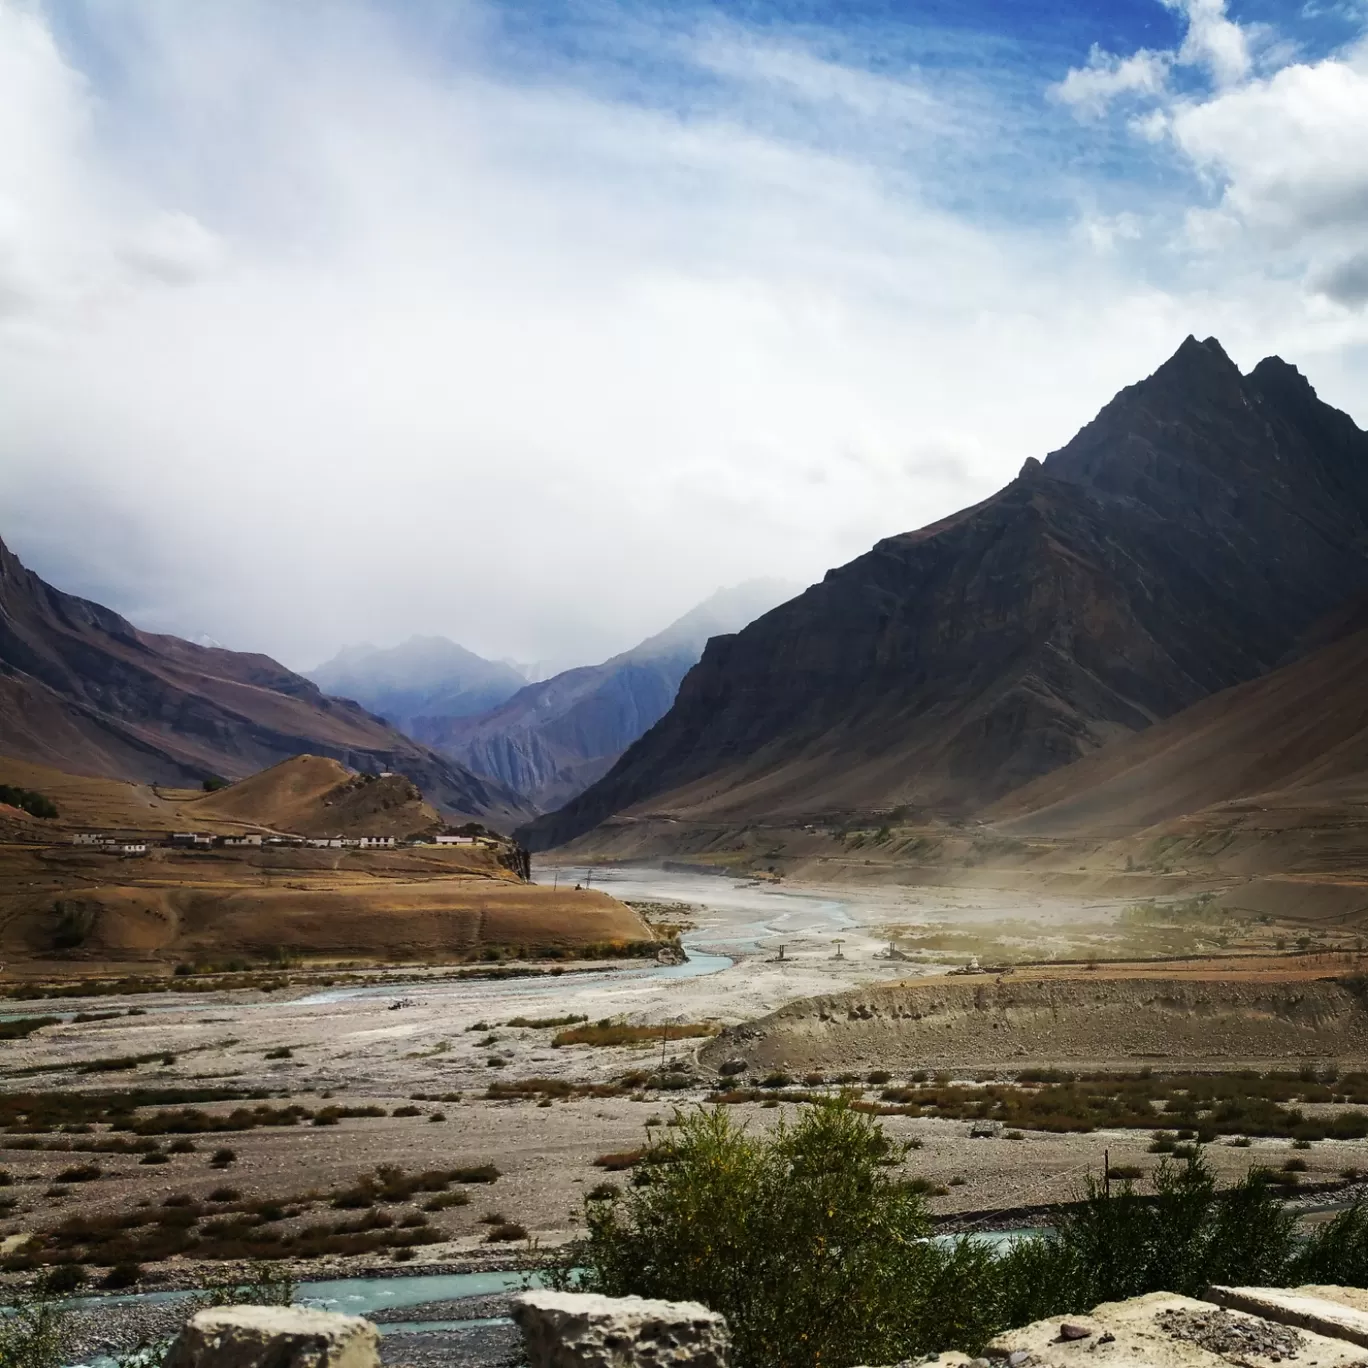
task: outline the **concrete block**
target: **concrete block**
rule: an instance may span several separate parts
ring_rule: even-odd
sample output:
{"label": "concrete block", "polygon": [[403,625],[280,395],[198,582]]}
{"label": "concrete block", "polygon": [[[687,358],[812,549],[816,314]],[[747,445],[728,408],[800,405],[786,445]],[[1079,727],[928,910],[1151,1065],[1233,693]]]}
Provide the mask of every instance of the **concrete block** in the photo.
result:
{"label": "concrete block", "polygon": [[590,1294],[531,1291],[514,1298],[512,1315],[522,1332],[530,1368],[686,1368],[726,1368],[730,1344],[725,1318],[696,1302],[677,1303],[633,1297],[613,1298]]}
{"label": "concrete block", "polygon": [[375,1326],[362,1318],[297,1307],[234,1306],[204,1309],[191,1316],[170,1349],[164,1368],[292,1368],[379,1368],[378,1333]]}

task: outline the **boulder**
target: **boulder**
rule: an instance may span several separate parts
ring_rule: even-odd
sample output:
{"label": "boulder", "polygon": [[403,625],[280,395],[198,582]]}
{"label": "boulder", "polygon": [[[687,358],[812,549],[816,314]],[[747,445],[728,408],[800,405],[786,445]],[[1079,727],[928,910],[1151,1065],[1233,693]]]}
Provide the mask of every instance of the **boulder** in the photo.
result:
{"label": "boulder", "polygon": [[378,1335],[375,1325],[361,1318],[298,1307],[256,1306],[232,1306],[204,1309],[191,1316],[170,1349],[164,1368],[311,1368],[379,1368]]}
{"label": "boulder", "polygon": [[590,1294],[532,1291],[515,1298],[512,1316],[521,1329],[530,1368],[685,1368],[725,1368],[730,1346],[725,1318],[696,1302],[669,1302],[636,1297],[612,1298]]}

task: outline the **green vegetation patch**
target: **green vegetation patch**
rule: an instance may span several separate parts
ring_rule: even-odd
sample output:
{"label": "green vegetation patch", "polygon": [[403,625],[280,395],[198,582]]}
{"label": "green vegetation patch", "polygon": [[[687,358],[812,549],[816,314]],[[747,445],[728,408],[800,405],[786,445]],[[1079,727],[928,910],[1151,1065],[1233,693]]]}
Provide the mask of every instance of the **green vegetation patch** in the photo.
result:
{"label": "green vegetation patch", "polygon": [[39,792],[21,787],[0,783],[0,802],[20,809],[39,819],[55,819],[59,814],[57,806],[51,799]]}
{"label": "green vegetation patch", "polygon": [[1364,1284],[1368,1276],[1368,1207],[1357,1204],[1302,1241],[1268,1174],[1255,1170],[1234,1187],[1220,1191],[1199,1149],[1184,1163],[1162,1162],[1144,1194],[1130,1181],[1088,1183],[1077,1204],[1060,1211],[1049,1231],[995,1247],[967,1239],[931,1244],[922,1195],[931,1185],[903,1172],[908,1153],[845,1101],[829,1099],[768,1132],[750,1133],[719,1109],[695,1111],[644,1151],[610,1157],[635,1170],[627,1191],[600,1184],[584,1200],[585,1236],[551,1257],[552,1285],[611,1295],[699,1301],[728,1317],[736,1368],[813,1368],[832,1363],[892,1363],[953,1350],[977,1355],[996,1333],[1037,1320],[1084,1313],[1099,1303],[1161,1291],[1201,1296],[1210,1285]]}
{"label": "green vegetation patch", "polygon": [[[1191,1140],[1206,1143],[1220,1136],[1262,1136],[1314,1141],[1330,1138],[1352,1140],[1368,1137],[1368,1113],[1358,1110],[1310,1116],[1293,1103],[1368,1106],[1368,1075],[1298,1073],[1160,1074],[1145,1070],[1131,1074],[1084,1073],[1076,1076],[1056,1071],[1024,1071],[1015,1082],[966,1085],[926,1079],[882,1088],[877,1101],[850,1094],[850,1107],[873,1115],[902,1115],[993,1122],[1019,1130],[1085,1133],[1102,1128],[1154,1129],[1156,1122],[1191,1132]],[[714,1091],[709,1100],[729,1104],[769,1100],[814,1103],[830,1100],[826,1094],[787,1088],[787,1075],[771,1075],[760,1087],[733,1087]]]}

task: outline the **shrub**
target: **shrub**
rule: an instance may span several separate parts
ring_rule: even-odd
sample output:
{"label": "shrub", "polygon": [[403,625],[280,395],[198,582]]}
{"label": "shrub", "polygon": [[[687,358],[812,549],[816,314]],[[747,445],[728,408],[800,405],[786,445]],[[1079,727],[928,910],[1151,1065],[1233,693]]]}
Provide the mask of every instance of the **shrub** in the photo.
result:
{"label": "shrub", "polygon": [[265,1052],[263,1057],[268,1060],[287,1059],[292,1058],[292,1049],[289,1047],[278,1047]]}
{"label": "shrub", "polygon": [[231,1165],[236,1161],[237,1157],[236,1151],[228,1147],[222,1147],[215,1150],[212,1155],[210,1161],[211,1166],[221,1169]]}
{"label": "shrub", "polygon": [[927,1222],[918,1192],[932,1185],[891,1174],[888,1161],[906,1154],[884,1137],[876,1121],[840,1101],[827,1101],[765,1135],[750,1136],[720,1109],[693,1114],[650,1152],[649,1183],[612,1202],[586,1200],[587,1236],[565,1252],[553,1280],[568,1287],[578,1266],[585,1291],[702,1301],[729,1317],[738,1368],[811,1368],[830,1363],[887,1362],[953,1349],[976,1353],[994,1333],[1037,1319],[1084,1312],[1099,1302],[1163,1290],[1198,1295],[1211,1283],[1277,1284],[1293,1266],[1300,1281],[1353,1281],[1340,1271],[1368,1273],[1368,1214],[1338,1217],[1335,1235],[1322,1232],[1294,1266],[1293,1222],[1259,1171],[1222,1193],[1199,1151],[1181,1165],[1165,1161],[1153,1176],[1154,1196],[1140,1196],[1127,1179],[1111,1189],[1094,1183],[1044,1236],[1016,1241],[1001,1252],[963,1238],[943,1247],[919,1242]]}
{"label": "shrub", "polygon": [[5,1288],[5,1299],[9,1304],[9,1313],[0,1317],[0,1364],[7,1368],[54,1368],[65,1361],[64,1352],[68,1313],[55,1301],[63,1289],[52,1286],[51,1275],[31,1291],[15,1286]]}
{"label": "shrub", "polygon": [[469,1204],[469,1197],[464,1191],[451,1192],[439,1194],[431,1198],[423,1204],[423,1210],[429,1212],[437,1212],[451,1208]]}
{"label": "shrub", "polygon": [[1335,1283],[1359,1287],[1368,1286],[1368,1205],[1361,1201],[1357,1202],[1314,1231],[1293,1259],[1286,1281],[1292,1285]]}
{"label": "shrub", "polygon": [[526,1239],[528,1235],[526,1228],[520,1224],[513,1222],[504,1222],[496,1225],[492,1225],[485,1237],[485,1242],[491,1243],[498,1242],[509,1242]]}
{"label": "shrub", "polygon": [[228,1186],[223,1186],[213,1189],[207,1196],[208,1201],[216,1203],[226,1203],[240,1200],[241,1194],[238,1189]]}
{"label": "shrub", "polygon": [[107,1289],[116,1290],[134,1286],[141,1280],[144,1271],[140,1265],[135,1263],[121,1263],[113,1265],[101,1280],[100,1286]]}
{"label": "shrub", "polygon": [[103,1177],[103,1169],[97,1164],[90,1163],[67,1168],[57,1173],[55,1181],[61,1183],[77,1183],[93,1181]]}
{"label": "shrub", "polygon": [[922,1203],[884,1164],[896,1151],[875,1122],[838,1101],[815,1106],[792,1125],[782,1121],[770,1135],[750,1136],[721,1110],[693,1113],[657,1143],[648,1186],[632,1188],[620,1201],[586,1204],[587,1236],[568,1257],[582,1268],[584,1290],[703,1302],[729,1318],[738,1368],[826,1363],[895,1362],[908,1342],[906,1293],[932,1247],[917,1243],[928,1228]]}
{"label": "shrub", "polygon": [[[46,1290],[53,1294],[69,1294],[84,1285],[88,1278],[87,1270],[79,1263],[58,1264],[48,1275],[46,1281]],[[0,1363],[5,1361],[0,1357]]]}

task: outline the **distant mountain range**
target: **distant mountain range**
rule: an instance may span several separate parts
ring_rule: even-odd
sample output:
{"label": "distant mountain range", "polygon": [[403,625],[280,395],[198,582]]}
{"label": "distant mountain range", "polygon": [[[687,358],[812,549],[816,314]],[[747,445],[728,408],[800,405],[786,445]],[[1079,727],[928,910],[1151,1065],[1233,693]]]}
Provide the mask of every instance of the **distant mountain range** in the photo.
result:
{"label": "distant mountain range", "polygon": [[[732,636],[717,636],[683,682],[672,709],[591,788],[520,832],[534,850],[564,843],[623,813],[715,822],[790,821],[812,814],[903,807],[948,816],[986,811],[1029,783],[1047,804],[1066,801],[1070,765],[1083,757],[1098,800],[1122,804],[1127,783],[1181,762],[1183,749],[1209,767],[1215,760],[1178,726],[1192,706],[1306,653],[1308,630],[1368,588],[1368,438],[1348,416],[1323,403],[1293,366],[1271,357],[1243,376],[1215,340],[1188,339],[1151,377],[1119,393],[1074,439],[985,501],[919,531],[893,537]],[[1223,723],[1231,743],[1256,747],[1276,733],[1297,749],[1297,727],[1270,731],[1277,706],[1314,709],[1321,678],[1339,705],[1347,734],[1357,726],[1343,672],[1356,647],[1352,633],[1305,675],[1271,676],[1236,700],[1245,723]],[[1113,744],[1168,717],[1179,752],[1149,751],[1143,736],[1116,749],[1117,773],[1107,766]],[[1241,788],[1227,767],[1224,794]],[[1165,783],[1194,785],[1197,771]]]}
{"label": "distant mountain range", "polygon": [[794,585],[762,578],[719,591],[655,636],[601,664],[569,670],[520,689],[499,706],[478,716],[430,715],[413,719],[410,734],[479,774],[488,775],[515,790],[544,811],[558,807],[606,772],[622,752],[666,713],[687,671],[697,662],[710,636],[733,632],[797,591]]}
{"label": "distant mountain range", "polygon": [[307,674],[326,693],[355,700],[367,709],[412,736],[415,718],[457,718],[483,713],[500,705],[528,683],[526,675],[507,663],[490,661],[445,638],[415,636],[394,648],[378,649],[368,644],[345,647],[334,657]]}
{"label": "distant mountain range", "polygon": [[266,656],[241,653],[141,631],[113,611],[49,586],[0,543],[0,753],[71,772],[174,785],[196,784],[214,775],[239,779],[302,752],[331,757],[358,771],[403,773],[440,810],[479,818],[505,828],[532,813],[522,799],[497,781],[479,776],[406,736],[353,701],[327,697],[313,683]]}

